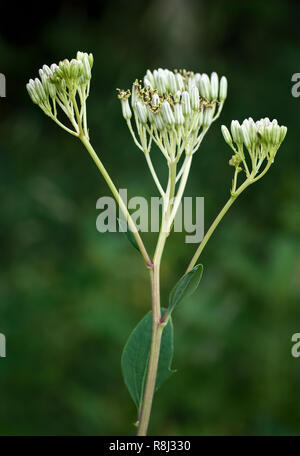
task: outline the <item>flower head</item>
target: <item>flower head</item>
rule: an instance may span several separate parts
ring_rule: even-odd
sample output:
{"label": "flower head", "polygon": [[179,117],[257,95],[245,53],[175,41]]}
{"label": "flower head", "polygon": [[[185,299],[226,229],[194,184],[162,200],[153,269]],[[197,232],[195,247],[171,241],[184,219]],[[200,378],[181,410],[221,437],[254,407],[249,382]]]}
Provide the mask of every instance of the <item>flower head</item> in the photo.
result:
{"label": "flower head", "polygon": [[[84,128],[86,131],[86,114],[85,105],[89,92],[91,75],[91,71],[93,64],[93,55],[78,51],[76,57],[70,61],[66,59],[56,64],[50,66],[44,65],[39,71],[40,78],[30,79],[26,87],[29,94],[33,102],[39,106],[44,112],[61,126],[72,134],[79,135]],[[71,130],[60,122],[57,118],[57,105],[61,108],[64,113],[69,119],[75,130]],[[80,103],[80,109],[78,106],[78,99]]]}
{"label": "flower head", "polygon": [[[275,118],[272,122],[268,117],[255,122],[252,118],[245,119],[241,125],[237,120],[232,120],[230,130],[223,124],[221,130],[225,141],[233,150],[234,154],[228,163],[235,167],[239,173],[243,168],[248,178],[250,176],[254,181],[261,177],[269,168],[273,162],[279,148],[287,133],[287,127],[278,125],[278,122]],[[260,175],[258,173],[264,163],[266,165],[264,170]],[[245,154],[244,148],[249,153]]]}
{"label": "flower head", "polygon": [[[122,107],[123,116],[126,120],[130,130],[138,147],[146,153],[150,151],[152,139],[168,159],[177,159],[184,150],[186,154],[193,154],[198,148],[207,130],[220,113],[227,95],[227,81],[224,76],[219,80],[217,73],[212,73],[210,78],[207,74],[194,73],[190,71],[182,70],[171,71],[161,68],[152,72],[148,70],[142,81],[136,80],[133,84],[131,92],[118,89]],[[138,141],[131,125],[131,120],[132,113],[128,102],[131,95],[131,106],[135,120],[137,133],[139,137]]]}

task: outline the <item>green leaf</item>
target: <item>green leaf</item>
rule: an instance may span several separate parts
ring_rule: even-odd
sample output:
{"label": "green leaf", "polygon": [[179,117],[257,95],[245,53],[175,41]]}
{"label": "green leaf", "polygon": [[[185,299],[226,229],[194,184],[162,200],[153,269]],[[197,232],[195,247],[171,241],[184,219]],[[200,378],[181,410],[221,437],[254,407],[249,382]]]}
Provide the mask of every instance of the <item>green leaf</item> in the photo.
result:
{"label": "green leaf", "polygon": [[182,276],[172,290],[169,296],[169,302],[168,315],[172,315],[171,314],[175,307],[177,305],[185,298],[190,296],[197,288],[202,277],[203,271],[203,264],[198,264],[190,271],[186,274]]}
{"label": "green leaf", "polygon": [[135,238],[133,234],[125,220],[123,219],[118,218],[119,228],[120,226],[120,231],[124,233],[124,234],[132,245],[139,251],[139,248]]}
{"label": "green leaf", "polygon": [[[121,359],[121,367],[124,380],[130,394],[138,409],[141,405],[147,373],[147,369],[150,351],[152,328],[152,312],[150,311],[138,324],[132,332],[124,348]],[[158,369],[155,390],[157,390],[166,379],[174,372],[171,368],[174,347],[173,346],[173,326],[171,318],[163,329]],[[162,314],[167,309],[162,309]]]}

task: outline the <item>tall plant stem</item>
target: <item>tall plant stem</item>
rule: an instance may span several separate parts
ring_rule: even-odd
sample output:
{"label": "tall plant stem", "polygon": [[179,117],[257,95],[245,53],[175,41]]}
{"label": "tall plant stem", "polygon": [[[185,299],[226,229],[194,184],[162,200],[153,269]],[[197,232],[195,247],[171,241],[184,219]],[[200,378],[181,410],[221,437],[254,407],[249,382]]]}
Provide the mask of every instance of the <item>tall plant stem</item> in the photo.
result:
{"label": "tall plant stem", "polygon": [[236,199],[242,192],[245,188],[249,186],[254,181],[251,174],[240,187],[235,191],[231,193],[231,196],[219,213],[215,219],[206,233],[203,239],[199,245],[187,268],[186,273],[188,273],[195,265],[198,259],[210,238],[219,224],[222,219],[232,205]]}
{"label": "tall plant stem", "polygon": [[139,416],[139,422],[137,434],[139,436],[146,436],[151,413],[153,398],[155,391],[156,380],[158,367],[162,334],[164,326],[161,321],[160,294],[160,267],[161,257],[166,239],[167,235],[166,233],[161,232],[158,242],[155,256],[153,264],[153,270],[150,271],[151,277],[152,310],[152,331],[150,351],[148,366],[147,376],[142,403]]}
{"label": "tall plant stem", "polygon": [[153,265],[145,247],[142,240],[132,219],[125,204],[122,199],[118,191],[100,159],[96,153],[89,140],[85,135],[78,136],[91,156],[101,173],[110,189],[120,208],[126,220],[128,225],[134,236],[140,251],[148,268],[152,269]]}
{"label": "tall plant stem", "polygon": [[171,210],[172,202],[175,190],[176,176],[176,163],[174,162],[169,165],[169,176],[168,191],[164,200],[163,214],[160,232],[153,260],[153,268],[151,272],[152,307],[152,333],[150,351],[145,388],[139,415],[139,422],[137,436],[143,436],[147,435],[148,427],[151,413],[153,398],[155,391],[156,381],[159,359],[162,335],[165,324],[161,319],[160,294],[160,268],[161,260],[165,244],[168,234],[167,228]]}

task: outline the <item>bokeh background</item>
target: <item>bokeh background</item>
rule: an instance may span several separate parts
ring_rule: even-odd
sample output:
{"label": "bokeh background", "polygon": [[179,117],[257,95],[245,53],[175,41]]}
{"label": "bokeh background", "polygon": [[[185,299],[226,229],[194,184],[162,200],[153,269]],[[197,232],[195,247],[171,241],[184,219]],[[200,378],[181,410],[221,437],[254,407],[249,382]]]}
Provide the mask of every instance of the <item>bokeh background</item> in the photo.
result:
{"label": "bokeh background", "polygon": [[[155,398],[150,433],[158,435],[287,435],[300,433],[300,360],[291,356],[292,334],[300,331],[300,203],[299,116],[300,100],[291,96],[291,74],[300,72],[299,5],[296,1],[179,0],[126,1],[54,3],[38,7],[12,5],[3,16],[0,35],[0,70],[7,77],[7,97],[0,100],[0,161],[1,220],[0,331],[7,337],[7,357],[0,359],[0,435],[134,435],[135,409],[121,378],[120,361],[121,352],[130,332],[150,307],[148,275],[138,254],[121,234],[99,234],[96,229],[96,199],[109,193],[101,176],[80,143],[60,129],[31,102],[25,90],[27,79],[36,76],[41,65],[73,57],[77,50],[93,52],[95,61],[90,99],[88,103],[89,123],[92,141],[119,188],[128,188],[129,195],[155,196],[155,189],[142,155],[134,145],[121,114],[115,87],[128,88],[136,77],[141,78],[147,68],[167,67],[225,74],[229,81],[229,94],[220,120],[212,126],[194,162],[186,195],[205,196],[205,223],[207,228],[227,198],[233,171],[228,165],[230,150],[221,137],[220,125],[235,119],[273,117],[288,127],[288,134],[271,170],[262,180],[245,192],[223,221],[202,256],[205,272],[199,290],[175,314],[175,354],[173,366],[178,371],[161,389]],[[170,289],[184,271],[195,247],[184,243],[184,235],[176,234],[169,239],[162,268],[162,294],[164,303]],[[156,234],[144,236],[148,247],[153,251]],[[164,161],[156,152],[155,164],[163,173]]]}

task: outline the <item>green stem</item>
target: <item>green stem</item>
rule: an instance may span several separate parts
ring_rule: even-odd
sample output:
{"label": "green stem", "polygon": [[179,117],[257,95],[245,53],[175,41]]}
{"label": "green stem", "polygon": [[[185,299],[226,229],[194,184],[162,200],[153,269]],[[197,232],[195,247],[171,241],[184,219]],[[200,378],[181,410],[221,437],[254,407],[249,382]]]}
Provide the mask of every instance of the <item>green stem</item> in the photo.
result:
{"label": "green stem", "polygon": [[74,131],[67,127],[61,122],[53,115],[49,116],[55,121],[53,122],[56,122],[59,126],[72,135],[78,137],[78,132]]}
{"label": "green stem", "polygon": [[186,273],[188,273],[196,264],[198,259],[210,238],[218,225],[233,203],[246,187],[248,187],[253,181],[252,176],[249,177],[236,191],[231,193],[231,196],[217,216],[211,225],[198,247],[187,268]]}
{"label": "green stem", "polygon": [[160,268],[161,260],[166,240],[168,235],[167,228],[170,215],[170,211],[175,190],[176,176],[176,162],[172,162],[169,167],[169,180],[164,202],[162,222],[159,236],[153,260],[153,269],[151,273],[152,307],[152,333],[149,360],[148,364],[146,381],[142,403],[139,415],[139,422],[137,436],[145,436],[147,433],[155,390],[161,343],[162,333],[165,326],[161,319],[160,294]]}
{"label": "green stem", "polygon": [[87,137],[81,134],[80,139],[87,150],[91,156],[104,178],[125,217],[128,224],[129,228],[132,232],[134,236],[140,251],[148,268],[152,269],[153,265],[141,238],[125,204],[122,199],[118,191],[105,168],[95,151]]}
{"label": "green stem", "polygon": [[74,92],[71,97],[72,102],[74,109],[77,122],[77,123],[79,130],[79,137],[84,136],[82,124],[81,118],[79,110],[76,99],[75,94]]}
{"label": "green stem", "polygon": [[146,436],[150,419],[153,399],[155,391],[156,380],[159,360],[161,341],[164,325],[161,324],[160,292],[160,264],[166,238],[166,233],[161,232],[159,237],[155,257],[153,264],[153,269],[151,272],[152,307],[152,333],[150,351],[147,373],[147,377],[145,386],[143,399],[139,416],[139,422],[137,434],[139,436]]}
{"label": "green stem", "polygon": [[[180,204],[182,200],[183,195],[186,185],[192,161],[192,155],[190,155],[187,160],[184,171],[183,171],[178,190],[173,206],[171,214],[170,214],[167,226],[167,232],[169,233],[170,231],[177,212]],[[174,182],[176,182],[176,175],[175,176],[175,180]],[[174,184],[174,189],[172,190],[175,190],[175,183]],[[176,169],[175,168],[175,173],[176,173]]]}
{"label": "green stem", "polygon": [[154,181],[162,197],[164,197],[164,192],[162,188],[159,180],[152,163],[150,155],[150,152],[146,151],[144,151],[145,157],[150,171]]}

